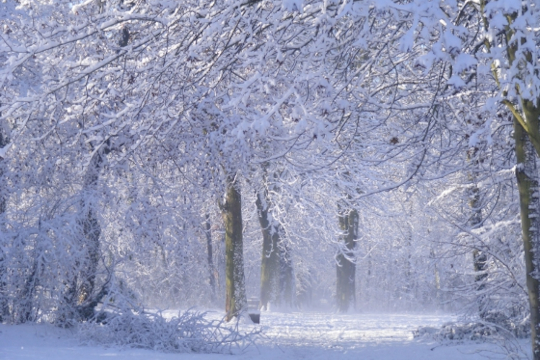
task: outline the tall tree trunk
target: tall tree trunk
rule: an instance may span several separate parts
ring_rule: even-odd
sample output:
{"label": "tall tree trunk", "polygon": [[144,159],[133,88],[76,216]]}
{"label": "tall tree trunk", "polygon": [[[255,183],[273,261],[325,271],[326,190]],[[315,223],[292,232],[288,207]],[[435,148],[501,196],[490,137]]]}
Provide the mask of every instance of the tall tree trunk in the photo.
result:
{"label": "tall tree trunk", "polygon": [[540,335],[539,320],[540,322],[539,283],[538,278],[540,262],[540,210],[538,173],[535,150],[527,134],[518,121],[514,118],[514,130],[515,148],[517,160],[516,172],[520,203],[520,210],[526,269],[526,279],[529,297],[532,346],[534,360],[540,360]]}
{"label": "tall tree trunk", "polygon": [[211,290],[211,302],[215,304],[216,298],[216,290],[215,279],[214,270],[215,272],[213,261],[213,253],[212,238],[210,218],[210,214],[206,214],[205,230],[205,234],[207,243],[207,260],[209,272],[209,283]]}
{"label": "tall tree trunk", "polygon": [[[536,156],[540,156],[540,97],[532,101],[523,97],[521,91],[528,92],[529,88],[521,89],[520,84],[527,83],[530,78],[528,73],[537,60],[532,51],[526,47],[527,40],[523,33],[516,34],[515,27],[511,24],[519,17],[528,16],[527,12],[535,10],[527,6],[523,6],[520,12],[516,11],[504,15],[508,23],[504,28],[504,37],[506,49],[506,59],[512,68],[518,61],[517,70],[523,73],[512,76],[520,81],[512,86],[517,92],[522,113],[515,103],[507,99],[502,101],[513,114],[515,148],[517,160],[516,173],[520,202],[520,210],[526,269],[526,279],[529,296],[532,350],[534,360],[540,360],[540,323],[539,283],[538,279],[540,267],[540,221],[538,171],[536,161]],[[500,88],[498,66],[493,66],[493,75]],[[483,19],[485,30],[489,31],[489,19],[484,12]],[[485,11],[487,0],[480,0],[481,10]],[[503,97],[507,97],[507,91],[501,89]],[[532,72],[535,80],[538,74],[536,72]],[[487,41],[488,48],[491,52],[491,44]]]}
{"label": "tall tree trunk", "polygon": [[296,304],[300,307],[306,307],[311,306],[312,302],[313,294],[312,278],[310,272],[298,273],[298,293],[295,298]]}
{"label": "tall tree trunk", "polygon": [[83,245],[87,254],[87,261],[81,273],[82,281],[79,297],[79,304],[83,304],[88,299],[94,288],[97,268],[99,257],[100,245],[99,240],[101,233],[101,228],[96,216],[94,199],[98,184],[99,176],[102,167],[104,154],[96,153],[93,158],[85,175],[83,192],[84,196],[81,204],[83,213],[82,222],[83,239],[85,243]]}
{"label": "tall tree trunk", "polygon": [[[5,263],[7,256],[4,251],[3,245],[0,249],[0,324],[9,317],[9,310],[7,288],[7,269]],[[4,218],[6,210],[6,200],[4,192],[4,189],[0,188],[0,233],[4,232],[5,226],[5,220]],[[0,150],[8,144],[0,125]],[[3,158],[0,156],[0,184],[2,184],[3,168]]]}
{"label": "tall tree trunk", "polygon": [[[67,298],[72,302],[76,296],[76,310],[79,320],[87,320],[94,316],[94,309],[107,292],[104,286],[99,292],[95,293],[94,292],[100,253],[100,242],[101,228],[96,213],[94,199],[98,184],[99,177],[105,158],[111,151],[109,138],[105,144],[102,144],[102,148],[97,150],[93,155],[86,173],[83,180],[83,198],[81,201],[81,223],[83,239],[82,248],[86,256],[80,264],[80,271],[74,284],[80,283],[79,289],[72,289],[68,290],[69,297]],[[121,36],[118,42],[120,47],[126,47],[130,38],[130,34],[127,27],[123,27]]]}
{"label": "tall tree trunk", "polygon": [[226,277],[226,304],[225,308],[227,321],[247,310],[247,301],[245,287],[245,282],[243,258],[243,246],[241,202],[241,195],[235,180],[228,177],[225,202],[222,206],[222,213],[225,229]]}
{"label": "tall tree trunk", "polygon": [[293,307],[296,303],[296,286],[294,272],[290,250],[286,244],[282,242],[279,245],[279,293],[278,304],[289,309]]}
{"label": "tall tree trunk", "polygon": [[[66,322],[82,320],[88,320],[94,316],[94,308],[105,294],[103,288],[97,295],[95,292],[95,285],[100,255],[100,242],[101,228],[96,213],[94,200],[100,174],[106,154],[111,150],[104,148],[93,155],[83,179],[83,184],[79,225],[81,229],[80,246],[80,259],[77,263],[77,272],[69,283],[64,296],[65,301],[68,308],[64,309],[65,314],[60,316],[61,322]],[[73,315],[76,319],[72,319]]]}
{"label": "tall tree trunk", "polygon": [[17,295],[18,301],[17,311],[14,311],[14,317],[16,317],[15,321],[18,323],[24,323],[34,321],[36,320],[33,313],[34,305],[34,301],[35,291],[37,283],[36,275],[37,269],[37,262],[38,261],[34,260],[33,264],[25,279],[24,285]]}
{"label": "tall tree trunk", "polygon": [[[430,248],[430,259],[434,264],[434,282],[435,280],[436,302],[438,306],[440,303],[440,295],[441,291],[440,280],[440,275],[436,260],[434,261],[436,257],[435,252],[433,248]],[[429,234],[429,229],[428,232]]]}
{"label": "tall tree trunk", "polygon": [[277,301],[279,289],[279,281],[280,271],[279,252],[278,248],[280,239],[279,226],[274,226],[273,221],[268,216],[269,200],[267,191],[263,190],[257,194],[256,204],[258,211],[258,216],[263,238],[263,243],[261,267],[261,277],[260,300],[259,309],[268,310],[269,304]]}
{"label": "tall tree trunk", "polygon": [[84,259],[79,278],[81,282],[80,288],[78,294],[77,304],[79,309],[79,314],[82,320],[86,320],[90,318],[94,315],[93,295],[99,261],[101,228],[93,210],[88,209],[82,225],[83,227],[84,242],[83,247],[85,250],[86,258]]}
{"label": "tall tree trunk", "polygon": [[336,297],[338,310],[343,313],[347,312],[351,305],[355,308],[355,278],[356,266],[354,261],[349,260],[354,258],[354,251],[356,243],[358,228],[358,214],[356,210],[350,210],[339,215],[339,226],[343,233],[342,238],[344,245],[345,251],[340,251],[337,257],[336,273],[337,277],[336,286]]}
{"label": "tall tree trunk", "polygon": [[[468,223],[471,230],[478,228],[482,222],[482,217],[480,199],[480,190],[477,184],[478,170],[479,164],[476,158],[478,149],[475,147],[468,150],[467,154],[467,158],[469,162],[473,161],[472,171],[469,174],[469,180],[471,187],[468,192],[468,202],[471,213]],[[486,301],[485,295],[482,294],[488,274],[485,272],[487,269],[487,255],[479,249],[477,248],[473,250],[473,262],[474,270],[477,274],[475,278],[479,314],[480,318],[485,319],[487,314]]]}

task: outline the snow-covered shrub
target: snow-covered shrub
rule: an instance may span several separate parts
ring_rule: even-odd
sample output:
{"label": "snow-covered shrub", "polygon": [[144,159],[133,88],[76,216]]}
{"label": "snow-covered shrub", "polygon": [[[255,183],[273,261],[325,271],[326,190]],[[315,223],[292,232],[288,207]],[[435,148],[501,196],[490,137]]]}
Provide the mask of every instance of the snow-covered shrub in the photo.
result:
{"label": "snow-covered shrub", "polygon": [[204,353],[230,353],[241,352],[254,341],[261,330],[257,329],[241,331],[238,326],[238,322],[234,323],[207,319],[207,313],[188,310],[171,318],[165,318],[162,314],[139,311],[126,310],[118,312],[101,312],[96,320],[80,324],[79,328],[79,339],[85,344],[95,344],[121,346],[149,349],[166,352],[174,352],[183,353],[187,352]]}
{"label": "snow-covered shrub", "polygon": [[452,341],[492,341],[508,339],[514,336],[518,338],[527,338],[530,334],[530,326],[528,322],[518,323],[511,323],[508,318],[506,321],[500,319],[495,322],[486,322],[482,321],[462,323],[454,322],[444,324],[441,328],[427,327],[421,327],[412,332],[415,338],[430,338],[441,342]]}

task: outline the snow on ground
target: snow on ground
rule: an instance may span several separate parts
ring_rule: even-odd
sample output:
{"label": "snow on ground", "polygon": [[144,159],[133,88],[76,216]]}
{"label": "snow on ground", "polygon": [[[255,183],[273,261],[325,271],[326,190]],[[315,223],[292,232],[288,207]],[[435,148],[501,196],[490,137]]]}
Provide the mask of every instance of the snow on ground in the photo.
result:
{"label": "snow on ground", "polygon": [[[119,360],[138,359],[173,360],[254,360],[330,359],[395,360],[399,359],[412,360],[432,359],[443,360],[457,360],[502,359],[507,358],[500,347],[495,345],[470,342],[448,346],[424,339],[414,339],[411,332],[420,326],[438,326],[453,319],[447,315],[396,314],[358,314],[342,315],[323,313],[288,313],[268,312],[262,314],[260,327],[266,335],[258,341],[258,345],[250,347],[245,353],[237,355],[201,354],[166,354],[149,350],[122,348],[109,348],[97,346],[81,346],[72,330],[55,328],[49,325],[20,325],[14,326],[0,325],[0,360],[41,360],[50,359],[65,360],[69,359],[80,360],[114,359]],[[520,344],[524,349],[528,349],[528,344],[524,341]],[[260,325],[242,325],[247,328]],[[210,317],[216,317],[221,314],[215,313]]]}

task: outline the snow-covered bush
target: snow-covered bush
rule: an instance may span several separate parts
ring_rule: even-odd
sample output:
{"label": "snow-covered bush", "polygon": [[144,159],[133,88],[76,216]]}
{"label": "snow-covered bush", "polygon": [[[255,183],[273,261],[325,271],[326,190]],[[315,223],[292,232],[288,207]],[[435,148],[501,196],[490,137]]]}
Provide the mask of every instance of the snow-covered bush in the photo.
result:
{"label": "snow-covered bush", "polygon": [[78,334],[82,343],[133,347],[168,352],[174,352],[183,353],[187,352],[204,353],[232,353],[241,352],[254,341],[261,330],[257,329],[242,331],[238,328],[238,323],[226,323],[222,320],[208,320],[207,313],[189,310],[168,319],[159,313],[126,310],[119,312],[103,312],[97,317],[97,321],[93,321],[80,324]]}
{"label": "snow-covered bush", "polygon": [[530,336],[530,325],[528,321],[520,323],[514,323],[507,319],[495,319],[491,322],[482,321],[461,323],[457,322],[447,323],[440,328],[428,327],[420,327],[412,333],[415,338],[430,338],[441,342],[452,341],[501,341],[509,339],[513,339],[514,336],[518,338],[525,338]]}

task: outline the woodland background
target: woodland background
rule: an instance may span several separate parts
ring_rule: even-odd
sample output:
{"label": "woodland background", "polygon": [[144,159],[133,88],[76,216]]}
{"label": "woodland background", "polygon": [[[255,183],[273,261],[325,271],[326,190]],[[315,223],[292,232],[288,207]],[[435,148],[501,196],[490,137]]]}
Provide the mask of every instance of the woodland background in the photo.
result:
{"label": "woodland background", "polygon": [[340,312],[378,310],[456,310],[474,320],[479,333],[532,337],[534,359],[540,359],[538,263],[540,214],[537,161],[540,150],[539,11],[537,1],[455,0],[425,1],[271,0],[175,1],[157,0],[64,1],[4,0],[0,7],[0,320],[6,323],[47,322],[69,327],[81,323],[105,324],[142,313],[144,308],[224,307],[227,320],[246,311],[248,298],[257,297],[261,309],[303,309],[332,308]]}

